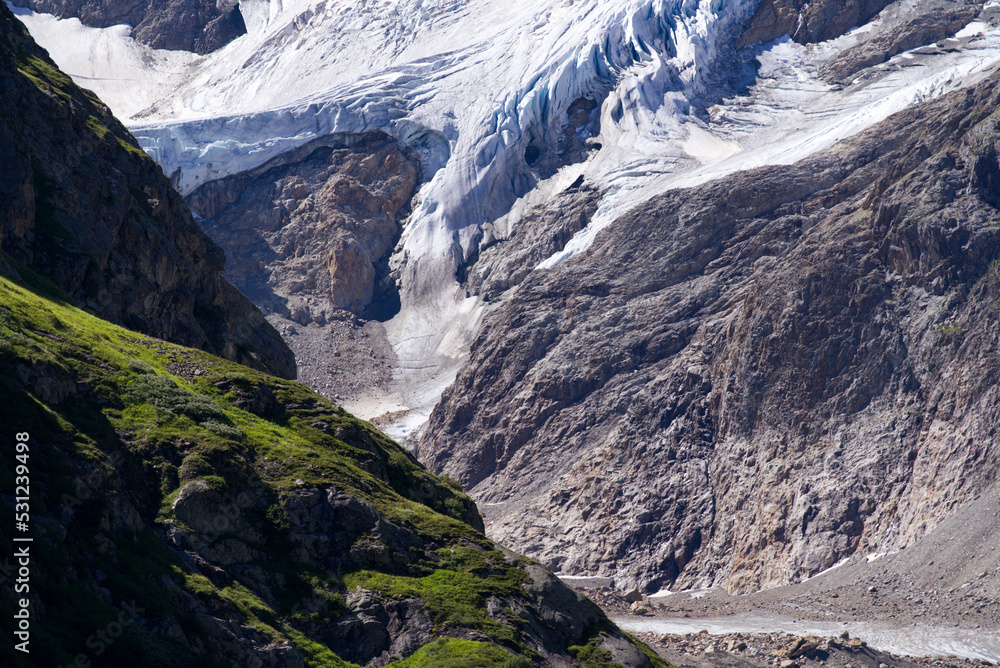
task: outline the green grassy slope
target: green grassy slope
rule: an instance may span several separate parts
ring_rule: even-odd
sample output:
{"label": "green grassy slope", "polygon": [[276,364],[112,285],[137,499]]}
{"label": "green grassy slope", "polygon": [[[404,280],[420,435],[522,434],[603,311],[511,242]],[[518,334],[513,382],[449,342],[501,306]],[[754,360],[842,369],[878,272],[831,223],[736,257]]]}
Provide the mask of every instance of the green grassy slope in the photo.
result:
{"label": "green grassy slope", "polygon": [[[591,604],[559,589],[570,604],[551,603],[552,594],[539,593],[537,566],[492,544],[481,532],[482,524],[473,503],[452,484],[429,473],[410,454],[369,425],[301,385],[255,371],[197,350],[177,346],[112,325],[80,310],[30,271],[18,266],[25,285],[0,277],[0,403],[3,407],[3,457],[0,463],[0,544],[12,546],[16,466],[25,464],[30,480],[30,531],[17,536],[31,536],[30,657],[5,644],[0,649],[3,665],[199,666],[254,665],[340,666],[399,659],[399,666],[544,666],[548,657],[578,655],[582,665],[616,665],[610,653],[589,651],[607,636],[622,637]],[[22,595],[12,593],[17,569],[0,570],[0,616],[10,620]],[[16,460],[15,435],[30,433],[28,457]]]}

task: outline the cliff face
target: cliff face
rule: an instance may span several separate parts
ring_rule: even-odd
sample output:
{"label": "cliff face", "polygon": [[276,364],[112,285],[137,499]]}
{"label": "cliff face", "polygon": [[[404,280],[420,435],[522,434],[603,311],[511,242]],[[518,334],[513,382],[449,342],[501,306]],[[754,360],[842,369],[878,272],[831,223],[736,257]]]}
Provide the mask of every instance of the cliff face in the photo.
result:
{"label": "cliff face", "polygon": [[382,132],[363,135],[327,136],[253,170],[207,183],[185,198],[201,219],[202,227],[222,246],[232,260],[226,276],[266,311],[276,313],[302,324],[324,324],[338,309],[361,314],[374,302],[391,300],[395,287],[388,270],[388,256],[398,240],[420,175],[420,162],[414,152],[403,148]]}
{"label": "cliff face", "polygon": [[125,23],[133,27],[132,36],[136,41],[154,48],[173,50],[184,50],[205,54],[220,48],[247,32],[238,2],[206,0],[125,0],[15,0],[12,5],[29,8],[34,11],[52,14],[60,18],[78,17],[84,25],[101,28]]}
{"label": "cliff face", "polygon": [[738,48],[747,45],[770,41],[785,35],[802,44],[826,41],[841,35],[855,27],[864,24],[892,2],[892,0],[820,0],[811,2],[807,0],[762,0],[758,6],[745,33],[738,43]]}
{"label": "cliff face", "polygon": [[5,103],[0,115],[0,229],[0,247],[9,257],[46,275],[86,309],[106,319],[186,345],[195,346],[285,377],[295,377],[295,362],[291,352],[255,306],[222,277],[225,255],[200,229],[160,168],[137,147],[132,137],[97,98],[73,85],[35,44],[6,8],[1,11],[0,82]]}
{"label": "cliff face", "polygon": [[[225,251],[230,261],[224,275],[261,308],[295,353],[300,380],[333,399],[354,407],[360,401],[389,394],[395,357],[381,323],[400,307],[396,283],[387,261],[398,240],[416,190],[421,168],[417,155],[383,133],[328,135],[246,172],[209,182],[185,197],[203,228]],[[390,407],[369,412],[371,416]]]}
{"label": "cliff face", "polygon": [[995,484],[998,472],[1000,336],[997,332],[1000,242],[997,88],[997,79],[899,113],[871,130],[796,165],[751,170],[693,189],[669,192],[632,211],[602,233],[590,250],[548,271],[535,271],[488,317],[473,345],[470,362],[436,409],[418,454],[431,468],[458,478],[483,505],[491,535],[567,572],[611,575],[649,590],[717,584],[741,592],[797,580],[852,554],[899,549],[918,539],[970,496]]}

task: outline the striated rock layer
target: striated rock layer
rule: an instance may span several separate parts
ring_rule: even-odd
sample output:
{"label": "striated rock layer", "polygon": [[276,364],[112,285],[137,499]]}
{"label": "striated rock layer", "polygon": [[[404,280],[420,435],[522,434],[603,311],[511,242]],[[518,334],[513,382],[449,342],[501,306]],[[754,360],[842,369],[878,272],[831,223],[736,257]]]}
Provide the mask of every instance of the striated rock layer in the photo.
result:
{"label": "striated rock layer", "polygon": [[999,467],[1000,237],[999,90],[996,79],[917,106],[796,165],[756,169],[695,188],[669,192],[635,209],[600,234],[590,250],[546,271],[535,271],[485,319],[467,364],[434,413],[418,454],[431,468],[458,478],[481,504],[490,534],[564,572],[615,576],[619,585],[659,588],[722,585],[736,593],[786,583],[828,568],[850,554],[897,550],[917,540],[973,495],[995,484]]}
{"label": "striated rock layer", "polygon": [[1,11],[0,84],[5,102],[0,113],[0,248],[8,257],[43,274],[92,313],[137,330],[208,351],[286,377],[295,377],[295,357],[256,307],[222,277],[226,256],[200,229],[160,168],[136,146],[134,139],[94,95],[75,86],[54,65],[7,9]]}

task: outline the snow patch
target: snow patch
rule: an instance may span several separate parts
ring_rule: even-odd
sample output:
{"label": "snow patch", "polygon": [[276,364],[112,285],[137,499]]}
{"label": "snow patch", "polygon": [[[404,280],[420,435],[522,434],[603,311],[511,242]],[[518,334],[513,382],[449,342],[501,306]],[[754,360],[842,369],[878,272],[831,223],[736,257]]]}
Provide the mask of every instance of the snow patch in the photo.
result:
{"label": "snow patch", "polygon": [[14,6],[7,2],[7,6],[28,29],[38,44],[49,52],[63,71],[82,87],[94,90],[121,120],[126,120],[143,110],[149,101],[169,94],[187,81],[203,58],[197,54],[181,51],[156,50],[137,43],[131,37],[131,26],[117,25],[102,30],[84,26],[77,18],[61,19]]}
{"label": "snow patch", "polygon": [[654,599],[661,598],[665,598],[671,596],[675,593],[668,589],[662,589],[651,595],[647,598]]}
{"label": "snow patch", "polygon": [[846,557],[828,568],[804,579],[800,580],[801,583],[807,582],[831,572],[847,564],[851,561],[851,557]]}
{"label": "snow patch", "polygon": [[738,143],[726,140],[713,134],[708,130],[694,123],[688,123],[686,127],[689,135],[682,145],[684,152],[689,156],[704,164],[708,164],[719,161],[739,152],[741,148]]}
{"label": "snow patch", "polygon": [[706,589],[690,590],[680,593],[684,593],[689,594],[691,599],[699,599],[704,597],[716,588],[704,588]]}
{"label": "snow patch", "polygon": [[[990,30],[991,26],[987,23],[979,21],[973,21],[955,34],[954,39],[960,39],[978,36],[986,33]],[[1000,3],[996,3],[992,6],[1000,6]],[[984,9],[991,7],[988,4]]]}

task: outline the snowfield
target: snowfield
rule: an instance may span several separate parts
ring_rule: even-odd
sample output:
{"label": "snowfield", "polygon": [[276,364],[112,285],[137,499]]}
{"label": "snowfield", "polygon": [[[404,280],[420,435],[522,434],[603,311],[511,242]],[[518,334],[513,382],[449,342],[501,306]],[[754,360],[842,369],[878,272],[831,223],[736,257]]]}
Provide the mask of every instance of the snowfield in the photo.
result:
{"label": "snowfield", "polygon": [[[818,79],[818,65],[878,27],[877,21],[828,43],[802,46],[785,39],[753,48],[760,64],[756,79],[741,95],[733,43],[757,4],[752,0],[247,0],[241,4],[249,33],[208,56],[153,50],[131,41],[127,25],[101,30],[12,7],[64,71],[105,99],[185,195],[206,181],[251,168],[323,134],[383,130],[420,151],[425,171],[420,206],[412,213],[392,262],[400,269],[402,310],[386,327],[399,361],[394,401],[411,412],[387,430],[397,438],[417,434],[462,363],[485,306],[458,286],[455,269],[476,251],[487,223],[509,234],[526,208],[561,190],[578,177],[606,192],[592,223],[538,268],[549,268],[586,249],[597,234],[628,209],[667,189],[696,185],[742,169],[794,162],[856,133],[913,104],[980,81],[1000,65],[1000,29],[985,22],[971,23],[944,48],[929,47],[898,55],[870,76],[841,88]],[[583,96],[600,104],[600,126],[589,158],[541,180],[524,161],[529,144],[555,145],[571,104]],[[902,22],[921,11],[917,0],[892,4],[878,21]]]}

